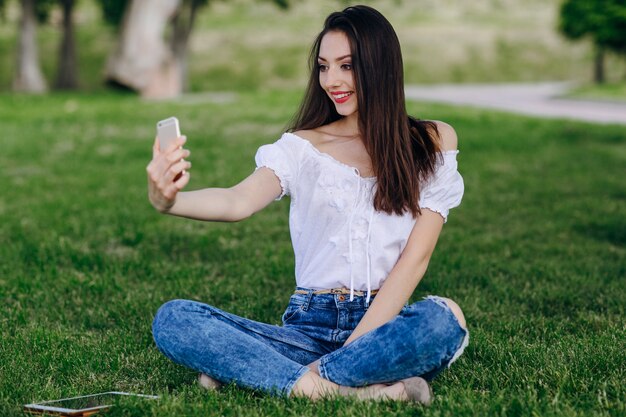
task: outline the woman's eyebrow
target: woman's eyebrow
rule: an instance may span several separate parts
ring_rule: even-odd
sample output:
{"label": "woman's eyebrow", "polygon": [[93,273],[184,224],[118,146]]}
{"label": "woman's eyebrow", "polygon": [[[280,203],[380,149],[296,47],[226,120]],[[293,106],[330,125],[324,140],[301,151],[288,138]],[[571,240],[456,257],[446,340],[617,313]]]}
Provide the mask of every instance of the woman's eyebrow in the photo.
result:
{"label": "woman's eyebrow", "polygon": [[[351,58],[351,54],[349,54],[336,58],[336,61],[340,61],[347,58]],[[322,61],[327,62],[327,59],[324,58],[320,56],[318,56],[318,60]]]}

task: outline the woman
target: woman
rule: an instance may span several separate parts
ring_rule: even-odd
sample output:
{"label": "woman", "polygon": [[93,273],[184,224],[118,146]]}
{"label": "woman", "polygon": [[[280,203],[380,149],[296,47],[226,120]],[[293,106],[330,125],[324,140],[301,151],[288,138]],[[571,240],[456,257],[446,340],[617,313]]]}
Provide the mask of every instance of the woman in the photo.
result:
{"label": "woman", "polygon": [[227,382],[279,395],[317,398],[329,395],[350,395],[365,399],[400,399],[429,404],[433,397],[428,382],[460,356],[469,339],[462,311],[451,299],[432,296],[408,306],[408,300],[424,274],[449,210],[460,203],[464,184],[456,168],[457,140],[454,130],[447,124],[414,120],[407,115],[404,101],[402,63],[399,42],[391,25],[380,13],[367,6],[355,6],[329,16],[311,51],[312,69],[306,96],[291,128],[274,144],[262,146],[256,154],[257,171],[232,188],[179,192],[189,182],[188,150],[183,149],[184,137],[163,151],[155,140],[153,159],[148,166],[150,202],[162,213],[209,221],[240,221],[285,195],[291,195],[290,228],[296,259],[296,289],[282,318],[283,326],[258,323],[194,301],[173,300],[160,307],[153,324],[154,340],[161,351],[170,359],[200,372],[200,383],[211,388]]}

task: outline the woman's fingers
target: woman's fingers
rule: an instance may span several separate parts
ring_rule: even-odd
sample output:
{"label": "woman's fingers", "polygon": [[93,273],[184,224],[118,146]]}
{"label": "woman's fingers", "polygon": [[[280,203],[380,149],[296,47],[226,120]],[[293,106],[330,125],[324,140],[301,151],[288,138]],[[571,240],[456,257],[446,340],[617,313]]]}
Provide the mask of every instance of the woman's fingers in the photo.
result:
{"label": "woman's fingers", "polygon": [[185,187],[188,183],[190,178],[190,174],[189,171],[184,171],[184,172],[178,180],[174,182],[174,184],[178,191],[179,191]]}
{"label": "woman's fingers", "polygon": [[177,177],[183,173],[191,168],[191,162],[184,160],[180,160],[180,161],[171,166],[168,170],[165,177],[171,182],[178,179]]}
{"label": "woman's fingers", "polygon": [[190,151],[185,149],[178,148],[171,151],[172,152],[159,154],[152,160],[148,166],[148,172],[150,173],[153,180],[157,181],[166,174],[168,170],[172,168],[172,166],[182,161],[190,156]]}
{"label": "woman's fingers", "polygon": [[163,167],[164,179],[168,182],[175,180],[177,180],[181,172],[191,167],[191,163],[183,158],[189,157],[190,153],[188,150],[177,150],[166,156]]}
{"label": "woman's fingers", "polygon": [[159,182],[159,187],[164,190],[170,186],[174,182],[179,180],[178,177],[182,175],[183,171],[189,170],[191,167],[191,162],[184,160],[179,160],[178,162],[170,166],[164,173],[161,178]]}
{"label": "woman's fingers", "polygon": [[153,146],[153,159],[157,157],[159,155],[160,151],[160,146],[158,137],[155,137],[155,140]]}
{"label": "woman's fingers", "polygon": [[190,153],[190,151],[186,149],[180,148],[179,148],[165,154],[164,155],[167,161],[171,164],[175,163],[181,160],[182,159],[189,157]]}
{"label": "woman's fingers", "polygon": [[167,186],[163,189],[162,193],[165,198],[169,201],[171,201],[175,199],[177,193],[186,186],[189,181],[190,177],[190,172],[186,171],[175,181],[169,182]]}

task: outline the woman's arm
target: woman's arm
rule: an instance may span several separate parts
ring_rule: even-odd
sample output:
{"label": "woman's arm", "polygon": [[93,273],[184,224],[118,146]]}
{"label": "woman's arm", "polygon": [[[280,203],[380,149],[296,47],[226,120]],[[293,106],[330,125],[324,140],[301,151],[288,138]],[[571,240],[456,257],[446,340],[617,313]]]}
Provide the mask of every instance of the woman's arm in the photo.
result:
{"label": "woman's arm", "polygon": [[386,323],[396,316],[408,300],[423,276],[426,270],[444,223],[443,218],[439,214],[427,209],[423,209],[412,230],[406,246],[396,264],[386,279],[366,313],[354,331],[345,343],[345,346],[364,334]]}
{"label": "woman's arm", "polygon": [[153,158],[147,167],[149,194],[150,201],[157,210],[163,213],[206,221],[238,221],[246,218],[265,207],[281,194],[280,182],[272,170],[265,168],[260,168],[238,184],[230,188],[209,188],[187,192],[180,192],[188,184],[190,176],[189,171],[191,164],[181,159],[189,157],[190,152],[182,147],[185,142],[185,137],[180,137],[169,147],[163,151],[160,150],[158,140],[156,140],[153,149]]}
{"label": "woman's arm", "polygon": [[230,188],[208,188],[187,192],[180,192],[176,198],[175,203],[167,213],[172,215],[207,221],[218,221],[233,222],[242,220],[251,216],[268,205],[278,197],[281,193],[280,183],[274,172],[264,167],[257,170],[238,184]]}
{"label": "woman's arm", "polygon": [[[348,344],[364,334],[386,323],[396,316],[408,300],[422,278],[426,270],[444,223],[441,215],[428,209],[423,209],[412,230],[406,246],[396,264],[383,284],[367,312],[357,327],[344,344]],[[456,150],[458,145],[458,139],[455,131],[450,125],[436,120],[442,150]]]}

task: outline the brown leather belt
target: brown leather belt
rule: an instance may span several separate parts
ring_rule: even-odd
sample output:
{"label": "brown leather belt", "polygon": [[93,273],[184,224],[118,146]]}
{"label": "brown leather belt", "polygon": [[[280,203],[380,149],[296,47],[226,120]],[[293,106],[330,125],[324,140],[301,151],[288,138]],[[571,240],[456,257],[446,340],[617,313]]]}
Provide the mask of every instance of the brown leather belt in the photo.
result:
{"label": "brown leather belt", "polygon": [[[350,289],[344,288],[333,288],[331,289],[327,289],[315,290],[311,293],[315,295],[326,294],[335,294],[350,295]],[[367,296],[367,291],[354,290],[354,296]],[[302,290],[296,290],[294,294],[308,294],[312,291]],[[371,295],[375,295],[379,290],[377,289],[375,290],[371,290]]]}

